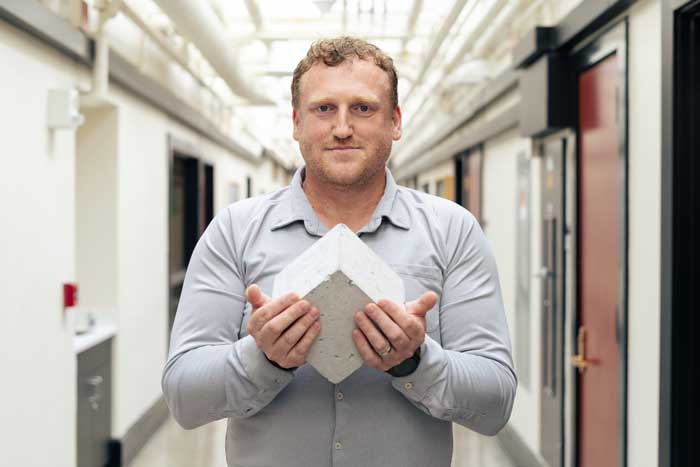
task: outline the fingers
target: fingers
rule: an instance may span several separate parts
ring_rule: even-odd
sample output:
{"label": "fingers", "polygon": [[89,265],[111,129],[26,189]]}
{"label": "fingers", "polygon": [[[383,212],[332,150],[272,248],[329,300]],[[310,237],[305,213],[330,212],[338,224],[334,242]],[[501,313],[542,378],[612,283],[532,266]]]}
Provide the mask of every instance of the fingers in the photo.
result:
{"label": "fingers", "polygon": [[298,295],[294,293],[290,293],[276,299],[268,301],[261,307],[257,309],[254,309],[247,326],[248,333],[256,336],[257,334],[267,322],[291,306],[299,301]]}
{"label": "fingers", "polygon": [[[355,322],[357,326],[362,332],[376,353],[381,353],[388,348],[389,345],[394,346],[387,337],[383,334],[384,328],[380,332],[379,325],[375,326],[375,325],[365,312],[359,312],[355,314]],[[380,309],[380,314],[384,314]],[[397,327],[394,323],[393,327]]]}
{"label": "fingers", "polygon": [[423,317],[428,311],[434,307],[437,302],[438,298],[437,294],[429,290],[416,300],[411,302],[406,302],[406,311],[411,314],[417,316]]}
{"label": "fingers", "polygon": [[378,304],[379,308],[385,312],[391,320],[393,320],[411,340],[420,340],[422,343],[422,339],[424,336],[424,328],[420,325],[421,321],[414,318],[414,315],[408,314],[403,307],[389,300],[379,300]]}
{"label": "fingers", "polygon": [[289,368],[301,366],[306,362],[306,358],[311,346],[320,332],[320,324],[317,320],[318,316],[318,309],[315,316],[310,312],[299,320],[283,334],[266,354],[268,358],[284,368]]}
{"label": "fingers", "polygon": [[[298,311],[299,305],[307,302],[300,301],[293,306],[286,312],[279,315],[264,326],[261,332],[261,340],[270,352],[269,358],[278,359],[284,358],[299,341],[305,333],[317,320],[320,314],[317,308],[308,306],[303,306],[303,311]],[[283,330],[275,336],[277,326]],[[266,334],[269,330],[270,334]]]}
{"label": "fingers", "polygon": [[352,331],[352,337],[356,348],[362,358],[369,367],[380,371],[385,371],[392,367],[383,361],[383,360],[374,350],[365,336],[358,328]]}
{"label": "fingers", "polygon": [[[419,337],[420,331],[420,327],[414,318],[404,312],[399,305],[387,301],[382,308],[372,303],[368,304],[365,308],[365,312],[367,315],[381,331],[382,337],[386,337],[383,344],[374,347],[379,351],[386,349],[386,338],[392,347],[398,351],[407,350],[410,345],[411,338],[407,334],[404,328],[408,328]],[[397,319],[393,319],[393,316],[386,312],[386,309],[390,309]],[[370,338],[370,343],[375,345],[374,341]]]}
{"label": "fingers", "polygon": [[[300,318],[308,313],[311,309],[311,305],[304,299],[294,303],[265,323],[260,329],[255,337],[260,341],[264,349],[268,349],[287,331],[290,326]],[[296,344],[296,341],[291,344]]]}
{"label": "fingers", "polygon": [[286,368],[292,368],[290,367],[300,366],[306,362],[306,358],[312,345],[319,334],[321,329],[320,322],[316,320],[305,332],[301,338],[291,350],[287,356]]}
{"label": "fingers", "polygon": [[245,294],[246,300],[251,303],[254,310],[261,307],[271,299],[264,294],[257,284],[253,284],[246,289]]}

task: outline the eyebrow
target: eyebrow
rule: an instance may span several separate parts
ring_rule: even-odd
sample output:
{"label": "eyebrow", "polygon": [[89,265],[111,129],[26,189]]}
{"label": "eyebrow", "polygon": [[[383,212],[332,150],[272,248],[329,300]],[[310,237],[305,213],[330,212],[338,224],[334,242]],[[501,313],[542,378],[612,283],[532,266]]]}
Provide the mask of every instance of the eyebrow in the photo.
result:
{"label": "eyebrow", "polygon": [[[370,96],[366,95],[362,96],[358,95],[354,96],[350,99],[353,102],[359,102],[377,105],[380,104],[381,101],[375,97]],[[308,106],[314,106],[324,104],[335,101],[335,98],[328,96],[323,96],[319,97],[314,97],[310,98],[308,102]]]}

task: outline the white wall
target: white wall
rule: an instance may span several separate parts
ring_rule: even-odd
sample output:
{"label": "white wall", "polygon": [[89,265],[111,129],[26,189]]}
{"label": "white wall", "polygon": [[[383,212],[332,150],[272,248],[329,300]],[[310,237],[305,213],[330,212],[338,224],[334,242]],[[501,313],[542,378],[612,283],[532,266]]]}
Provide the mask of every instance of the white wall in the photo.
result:
{"label": "white wall", "polygon": [[[517,157],[521,153],[531,156],[531,144],[530,139],[520,137],[518,130],[514,129],[486,142],[484,146],[482,201],[484,232],[492,245],[498,268],[504,303],[515,359],[516,343],[515,327],[516,319],[516,259],[518,254],[516,248],[517,194]],[[540,417],[539,382],[539,330],[538,283],[532,280],[530,335],[531,350],[530,377],[530,389],[520,384],[517,391],[510,425],[533,452],[539,452],[539,421]],[[533,159],[531,169],[531,186],[536,188],[539,178],[539,161]],[[531,218],[536,220],[538,213],[539,199],[531,199]],[[531,253],[531,269],[536,269],[537,250]],[[531,244],[539,248],[536,232],[531,232]],[[536,227],[538,223],[532,221],[532,226]]]}
{"label": "white wall", "polygon": [[113,416],[113,431],[120,438],[161,395],[160,378],[167,351],[168,291],[166,286],[168,257],[168,134],[189,143],[203,160],[214,165],[215,177],[215,213],[228,205],[227,181],[239,182],[244,197],[246,175],[252,175],[255,183],[265,173],[264,168],[256,167],[187,128],[129,94],[114,87],[112,91],[119,108],[118,175],[118,305],[117,322],[119,333],[115,343],[115,396]]}
{"label": "white wall", "polygon": [[0,313],[0,367],[3,375],[0,390],[0,465],[31,467],[71,467],[75,465],[76,364],[72,349],[72,329],[62,310],[62,283],[75,280],[74,176],[75,152],[75,136],[73,131],[47,132],[46,107],[48,89],[70,87],[76,73],[73,65],[49,49],[28,40],[24,34],[0,21],[0,117],[2,136],[0,183],[0,211],[2,215],[0,234],[0,293],[3,303]]}
{"label": "white wall", "polygon": [[660,225],[661,221],[660,196],[661,152],[661,5],[658,0],[640,2],[631,12],[629,26],[629,236],[628,371],[628,465],[641,467],[657,465],[658,449],[660,298]]}
{"label": "white wall", "polygon": [[76,150],[76,273],[80,289],[80,307],[94,311],[114,309],[117,301],[117,205],[118,111],[114,108],[102,108],[91,110],[82,110],[86,122],[77,130]]}
{"label": "white wall", "polygon": [[255,166],[117,87],[109,89],[116,108],[109,111],[86,111],[87,122],[80,132],[63,130],[50,135],[46,126],[47,89],[83,86],[89,82],[89,71],[0,20],[0,64],[11,64],[12,73],[0,73],[0,122],[4,168],[0,173],[0,208],[3,214],[0,232],[0,294],[4,302],[0,314],[0,365],[5,376],[0,392],[0,440],[0,465],[73,467],[76,461],[76,358],[73,352],[73,325],[62,311],[62,283],[83,280],[86,294],[79,304],[96,306],[98,311],[115,319],[118,329],[113,351],[113,435],[120,438],[160,396],[160,377],[167,352],[168,176],[168,138],[169,133],[195,147],[203,159],[215,165],[215,211],[229,204],[228,182],[237,182],[244,197],[246,176],[253,176],[255,192],[275,190],[277,183],[268,173],[271,164]]}

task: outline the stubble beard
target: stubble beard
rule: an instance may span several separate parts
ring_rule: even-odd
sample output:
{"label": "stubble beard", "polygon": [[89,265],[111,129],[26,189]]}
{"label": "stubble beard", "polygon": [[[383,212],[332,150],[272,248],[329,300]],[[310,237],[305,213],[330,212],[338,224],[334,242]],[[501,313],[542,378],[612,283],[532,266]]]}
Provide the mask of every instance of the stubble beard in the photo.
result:
{"label": "stubble beard", "polygon": [[333,162],[324,159],[323,151],[319,151],[315,156],[308,158],[307,155],[314,154],[314,150],[310,144],[303,144],[299,146],[306,164],[306,171],[323,184],[330,186],[336,189],[347,190],[354,190],[358,188],[362,188],[375,178],[380,171],[383,173],[386,162],[390,154],[392,146],[391,142],[380,142],[373,154],[368,154],[359,173],[354,174],[350,173],[338,173],[338,168],[333,166]]}

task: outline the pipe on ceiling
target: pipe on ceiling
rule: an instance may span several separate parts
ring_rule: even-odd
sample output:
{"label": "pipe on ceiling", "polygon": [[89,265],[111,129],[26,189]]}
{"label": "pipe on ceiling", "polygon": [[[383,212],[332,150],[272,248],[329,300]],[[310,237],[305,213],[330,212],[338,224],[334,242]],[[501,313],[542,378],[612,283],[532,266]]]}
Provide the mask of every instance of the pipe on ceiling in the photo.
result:
{"label": "pipe on ceiling", "polygon": [[155,0],[163,12],[168,15],[175,25],[178,31],[197,47],[206,59],[236,95],[248,100],[251,105],[276,105],[272,99],[258,91],[248,78],[241,73],[241,67],[236,57],[235,52],[226,40],[227,35],[209,3],[202,1],[180,0]]}
{"label": "pipe on ceiling", "polygon": [[430,49],[427,53],[414,82],[404,98],[403,103],[407,102],[410,96],[418,85],[422,83],[425,76],[444,41],[468,0],[455,0],[448,15],[442,24],[441,27],[431,45]]}

